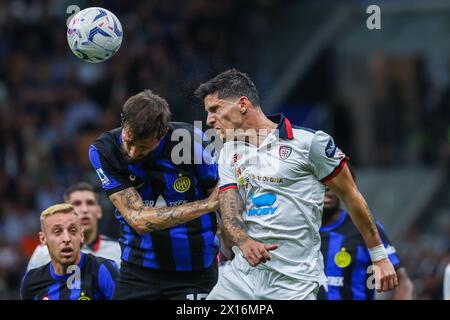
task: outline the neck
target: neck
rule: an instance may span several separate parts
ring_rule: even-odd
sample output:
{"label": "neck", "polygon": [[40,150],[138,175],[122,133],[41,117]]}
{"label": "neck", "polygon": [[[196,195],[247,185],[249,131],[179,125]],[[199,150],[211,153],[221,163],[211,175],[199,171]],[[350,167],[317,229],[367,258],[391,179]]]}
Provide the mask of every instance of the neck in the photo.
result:
{"label": "neck", "polygon": [[88,245],[89,245],[94,242],[97,238],[97,233],[96,228],[91,229],[93,230],[85,230],[84,233],[84,243]]}
{"label": "neck", "polygon": [[243,124],[242,129],[247,132],[246,137],[248,137],[248,141],[259,146],[265,139],[265,138],[277,128],[277,124],[268,119],[266,115],[259,109],[255,109],[247,112],[252,112],[247,119]]}
{"label": "neck", "polygon": [[340,209],[339,207],[330,212],[325,214],[325,210],[324,212],[322,221],[322,225],[327,226],[325,225],[330,225],[334,223],[339,219],[341,210]]}
{"label": "neck", "polygon": [[72,264],[68,265],[64,265],[52,258],[51,261],[53,268],[55,273],[60,276],[67,275],[67,269],[72,265],[78,265],[81,259],[81,255],[79,251],[77,259]]}

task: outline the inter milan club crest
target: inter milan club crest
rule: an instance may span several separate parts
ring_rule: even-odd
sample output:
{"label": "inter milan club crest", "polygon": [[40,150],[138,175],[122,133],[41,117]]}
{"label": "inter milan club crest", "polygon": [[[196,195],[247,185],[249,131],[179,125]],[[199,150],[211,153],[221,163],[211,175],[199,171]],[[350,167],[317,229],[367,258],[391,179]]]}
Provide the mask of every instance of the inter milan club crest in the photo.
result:
{"label": "inter milan club crest", "polygon": [[174,188],[177,192],[182,193],[186,192],[189,188],[191,184],[191,180],[187,177],[182,176],[182,174],[179,174],[179,178],[174,182]]}
{"label": "inter milan club crest", "polygon": [[292,152],[292,148],[288,146],[283,145],[279,147],[279,153],[280,159],[285,160],[290,156]]}

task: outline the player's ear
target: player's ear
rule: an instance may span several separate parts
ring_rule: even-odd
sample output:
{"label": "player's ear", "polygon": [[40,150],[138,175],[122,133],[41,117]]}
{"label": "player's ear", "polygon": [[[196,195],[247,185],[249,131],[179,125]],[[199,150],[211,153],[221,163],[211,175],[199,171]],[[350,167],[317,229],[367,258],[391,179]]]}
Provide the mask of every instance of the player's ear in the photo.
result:
{"label": "player's ear", "polygon": [[240,109],[241,114],[245,114],[247,111],[247,110],[251,103],[247,97],[245,96],[241,96],[238,101],[238,102]]}
{"label": "player's ear", "polygon": [[102,209],[100,205],[98,205],[99,209],[98,207],[97,218],[97,219],[101,219],[103,214]]}
{"label": "player's ear", "polygon": [[39,232],[39,238],[41,245],[45,245],[47,244],[47,240],[44,233],[43,232]]}

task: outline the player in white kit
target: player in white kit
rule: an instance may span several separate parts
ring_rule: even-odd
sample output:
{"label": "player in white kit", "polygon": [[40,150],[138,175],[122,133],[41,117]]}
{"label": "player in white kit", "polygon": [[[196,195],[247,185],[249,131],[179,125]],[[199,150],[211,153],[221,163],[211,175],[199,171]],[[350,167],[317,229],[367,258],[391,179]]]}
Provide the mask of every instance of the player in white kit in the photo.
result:
{"label": "player in white kit", "polygon": [[375,267],[380,292],[396,288],[398,282],[394,268],[390,262],[366,203],[356,186],[346,165],[348,158],[336,147],[332,138],[324,132],[293,127],[283,115],[268,117],[262,112],[256,87],[247,75],[233,69],[222,73],[200,86],[194,93],[204,101],[207,118],[207,124],[215,129],[225,142],[219,158],[220,209],[223,232],[234,245],[235,259],[224,266],[217,283],[207,299],[315,299],[320,284],[326,281],[320,247],[320,230],[325,184],[344,201],[353,221],[365,240]]}

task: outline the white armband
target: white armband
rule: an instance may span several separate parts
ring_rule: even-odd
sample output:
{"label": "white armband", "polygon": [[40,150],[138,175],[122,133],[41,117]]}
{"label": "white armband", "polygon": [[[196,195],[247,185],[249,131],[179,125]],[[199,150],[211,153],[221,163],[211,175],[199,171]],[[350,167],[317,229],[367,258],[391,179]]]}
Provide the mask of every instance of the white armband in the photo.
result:
{"label": "white armband", "polygon": [[386,250],[383,244],[380,245],[372,248],[369,248],[369,252],[370,256],[372,262],[375,262],[388,258],[388,255]]}

